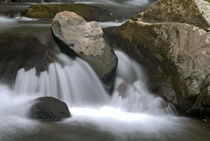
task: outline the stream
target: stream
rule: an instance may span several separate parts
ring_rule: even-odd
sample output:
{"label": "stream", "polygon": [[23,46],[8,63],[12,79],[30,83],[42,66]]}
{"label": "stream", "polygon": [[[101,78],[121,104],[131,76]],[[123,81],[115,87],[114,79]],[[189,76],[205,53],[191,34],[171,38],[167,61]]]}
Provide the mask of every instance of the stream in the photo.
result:
{"label": "stream", "polygon": [[[62,65],[56,61],[48,65],[48,71],[44,71],[37,77],[35,68],[26,71],[23,69],[18,70],[14,84],[8,85],[0,83],[0,141],[95,141],[210,141],[210,126],[202,122],[184,117],[180,117],[172,104],[168,103],[162,98],[151,93],[147,87],[148,79],[143,67],[137,63],[122,51],[114,50],[119,60],[118,64],[116,80],[113,95],[111,96],[107,93],[98,77],[89,65],[80,58],[72,59],[60,52],[51,35],[50,29],[51,25],[50,21],[45,21],[31,18],[21,17],[20,12],[34,3],[26,3],[28,4],[8,5],[0,5],[0,34],[7,33],[19,33],[25,35],[32,35],[45,45],[54,49],[57,53],[57,56]],[[52,96],[60,99],[66,102],[73,117],[59,122],[49,123],[44,123],[28,118],[27,114],[33,99],[42,96]],[[114,12],[118,13],[122,16],[114,21],[104,22],[100,23],[103,28],[113,26],[118,26],[125,22],[128,18],[146,9],[151,1],[145,0],[73,0],[72,3],[84,3],[102,6]]]}

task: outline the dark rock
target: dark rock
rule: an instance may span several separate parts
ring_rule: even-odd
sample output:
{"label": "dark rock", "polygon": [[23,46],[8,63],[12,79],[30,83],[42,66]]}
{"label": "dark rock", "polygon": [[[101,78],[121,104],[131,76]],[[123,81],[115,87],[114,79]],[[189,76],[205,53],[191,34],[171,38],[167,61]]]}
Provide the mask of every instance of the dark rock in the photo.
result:
{"label": "dark rock", "polygon": [[65,11],[69,11],[74,12],[81,16],[88,21],[109,21],[114,20],[112,13],[105,9],[98,7],[90,5],[82,4],[48,4],[50,5],[44,4],[36,4],[38,5],[33,5],[28,8],[24,11],[22,15],[28,17],[32,18],[49,19],[53,19],[53,18],[57,13]]}
{"label": "dark rock", "polygon": [[35,119],[43,121],[58,121],[67,118],[71,117],[70,111],[69,110],[66,104],[62,101],[58,99],[51,97],[41,97],[36,99],[34,104],[31,106],[29,114],[29,117]]}
{"label": "dark rock", "polygon": [[11,34],[4,33],[0,34],[0,79],[5,82],[12,81],[15,79],[17,71],[22,68],[26,70],[28,70],[35,67],[37,71],[37,73],[47,70],[48,65],[53,62],[57,60],[53,50],[50,48],[44,45],[38,40],[35,38],[28,35],[12,34]]}
{"label": "dark rock", "polygon": [[89,63],[98,75],[99,77],[104,83],[108,91],[109,90],[110,90],[114,81],[116,68],[117,66],[117,58],[112,49],[108,45],[105,41],[103,37],[103,32],[98,22],[86,22],[85,19],[76,14],[72,12],[65,11],[65,12],[58,13],[53,20],[52,27],[52,32],[54,36],[56,41],[60,47],[63,52],[69,55],[75,54],[83,59]]}

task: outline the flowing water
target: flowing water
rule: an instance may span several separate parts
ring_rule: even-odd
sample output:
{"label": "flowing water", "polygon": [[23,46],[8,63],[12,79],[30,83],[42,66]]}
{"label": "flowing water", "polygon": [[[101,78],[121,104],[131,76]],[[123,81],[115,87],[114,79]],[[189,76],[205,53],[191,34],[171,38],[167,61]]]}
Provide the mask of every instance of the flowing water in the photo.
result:
{"label": "flowing water", "polygon": [[[147,77],[142,67],[124,53],[117,50],[115,52],[119,59],[116,80],[113,95],[111,96],[105,91],[102,84],[95,73],[89,65],[79,58],[73,59],[59,52],[57,56],[61,63],[56,62],[49,64],[48,69],[37,76],[35,67],[29,70],[20,69],[17,73],[15,83],[8,86],[2,83],[0,86],[0,141],[84,141],[176,141],[209,141],[210,137],[209,133],[210,129],[207,125],[189,118],[180,117],[177,113],[173,105],[165,101],[160,97],[153,94],[148,90],[147,85],[148,82]],[[11,33],[32,34],[40,40],[44,45],[55,46],[50,35],[50,23],[28,18],[22,17],[16,12],[13,16],[9,16],[4,11],[21,11],[29,5],[15,5],[11,6],[1,5],[0,27],[0,34],[7,32]],[[43,123],[29,119],[27,115],[34,98],[40,97],[38,96],[52,96],[61,99],[67,103],[73,117],[63,121],[54,123]],[[119,10],[124,9],[122,13],[128,13],[124,18],[131,14],[136,12],[139,7],[146,7],[149,1],[145,0],[91,0],[82,1],[75,1],[76,2],[89,3],[97,5],[102,5],[108,7],[118,7]],[[113,21],[100,23],[102,27],[117,26],[123,23],[125,19],[121,21]]]}

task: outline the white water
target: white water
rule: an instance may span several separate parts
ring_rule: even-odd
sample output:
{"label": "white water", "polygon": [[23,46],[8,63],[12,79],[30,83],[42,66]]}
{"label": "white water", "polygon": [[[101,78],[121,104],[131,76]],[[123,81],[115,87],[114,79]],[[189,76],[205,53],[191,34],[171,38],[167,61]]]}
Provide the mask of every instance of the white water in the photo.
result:
{"label": "white water", "polygon": [[30,18],[22,16],[18,16],[20,17],[15,17],[16,22],[17,21],[23,22],[26,21],[24,22],[31,21],[38,21],[38,19],[34,18]]}
{"label": "white water", "polygon": [[[43,125],[44,124],[28,119],[26,116],[33,99],[39,96],[53,96],[64,100],[69,106],[72,116],[72,117],[60,123],[69,126],[75,125],[79,127],[84,125],[91,126],[102,132],[107,132],[115,136],[117,140],[131,141],[145,137],[163,140],[167,140],[166,134],[176,134],[194,136],[185,129],[190,128],[195,129],[194,125],[188,125],[189,121],[186,119],[173,116],[174,111],[172,106],[159,97],[152,95],[148,90],[146,86],[147,79],[141,67],[122,52],[116,51],[116,53],[119,59],[119,64],[117,72],[117,79],[114,94],[112,100],[105,91],[102,85],[89,65],[80,59],[73,60],[62,54],[58,56],[65,66],[63,66],[57,63],[50,64],[47,72],[41,72],[39,78],[36,74],[35,68],[25,72],[23,69],[18,71],[17,78],[14,87],[12,90],[5,87],[0,87],[0,141],[5,141],[13,138],[17,136],[23,136],[29,134],[38,132]],[[196,127],[197,131],[204,131]]]}
{"label": "white water", "polygon": [[[148,91],[147,86],[147,79],[141,66],[120,51],[116,51],[119,61],[115,89],[112,97],[108,96],[94,72],[85,62],[80,59],[73,60],[63,55],[59,55],[60,60],[64,62],[64,66],[57,63],[50,64],[48,71],[41,73],[38,77],[34,68],[27,71],[19,69],[16,81],[12,89],[6,86],[0,85],[0,141],[16,141],[17,137],[33,134],[37,134],[38,139],[31,138],[17,141],[47,141],[50,137],[55,139],[50,141],[67,141],[71,140],[78,141],[82,141],[86,136],[79,131],[79,135],[74,138],[67,138],[71,133],[74,137],[74,132],[62,131],[63,134],[59,134],[60,126],[52,130],[51,125],[45,129],[46,124],[27,118],[27,113],[34,98],[41,96],[53,96],[64,100],[69,106],[72,117],[56,124],[65,124],[62,128],[75,126],[80,129],[86,129],[87,133],[91,128],[110,134],[114,136],[114,141],[185,141],[209,141],[209,130],[203,129],[197,124],[195,124],[189,119],[176,116],[176,112],[172,106],[159,97],[155,96]],[[111,5],[126,8],[131,6],[134,10],[136,6],[141,6],[148,3],[148,0],[83,0],[79,1],[74,0],[79,3],[83,2],[85,3]],[[49,27],[51,24],[32,23],[34,24],[20,23],[17,22],[35,21],[37,20],[23,17],[11,18],[0,16],[0,22],[1,30],[8,28],[19,26],[33,26]],[[119,26],[122,22],[100,22],[102,27]],[[84,139],[88,141],[100,141],[93,139],[97,136],[101,136],[95,132],[91,138]],[[41,137],[45,132],[48,136]]]}
{"label": "white water", "polygon": [[[38,19],[23,17],[14,17],[12,18],[4,16],[0,16],[0,31],[7,31],[5,30],[14,28],[23,27],[49,27],[52,25],[49,23],[36,23],[34,22],[38,21]],[[32,23],[33,21],[34,23]],[[29,23],[31,24],[28,24]]]}
{"label": "white water", "polygon": [[110,105],[115,107],[120,108],[129,112],[135,112],[163,114],[163,113],[172,112],[169,105],[166,104],[162,98],[153,96],[147,88],[146,84],[147,80],[143,71],[139,65],[122,52],[116,50],[115,52],[119,59],[118,67],[117,72],[117,76],[114,93],[112,99],[109,96],[104,89],[100,81],[96,75],[87,63],[78,58],[73,60],[63,54],[58,55],[58,57],[64,64],[63,66],[58,63],[53,63],[49,65],[48,70],[43,72],[37,77],[35,68],[27,71],[21,69],[18,71],[16,81],[14,85],[14,90],[16,94],[20,95],[35,96],[52,96],[61,99],[66,102],[71,106],[81,106],[96,105],[96,103],[104,105]]}
{"label": "white water", "polygon": [[139,6],[144,5],[149,3],[149,1],[147,0],[130,0],[126,2],[126,3],[130,5],[137,6],[138,5]]}
{"label": "white water", "polygon": [[16,22],[15,19],[4,16],[0,16],[0,24],[14,23]]}
{"label": "white water", "polygon": [[125,23],[125,21],[121,22],[99,22],[99,24],[100,24],[102,28],[113,27],[123,25],[121,24]]}
{"label": "white water", "polygon": [[146,75],[143,70],[136,62],[132,60],[124,53],[120,51],[115,51],[115,52],[119,59],[117,73],[117,78],[115,86],[115,90],[114,95],[112,99],[113,103],[114,103],[126,110],[132,112],[137,112],[153,114],[158,115],[163,115],[167,113],[173,114],[177,113],[176,112],[171,104],[165,102],[161,97],[155,96],[151,93],[149,91],[146,84],[147,84],[147,80]]}
{"label": "white water", "polygon": [[0,16],[0,28],[1,26],[0,31],[3,30],[10,28],[11,26],[15,26],[17,23],[17,22],[14,18],[10,18],[5,16]]}
{"label": "white water", "polygon": [[9,139],[13,139],[13,138],[15,135],[26,134],[36,130],[35,127],[36,127],[38,123],[29,119],[26,118],[27,114],[28,111],[32,102],[33,97],[27,96],[18,96],[6,86],[1,85],[0,88],[0,141],[4,141]]}
{"label": "white water", "polygon": [[149,1],[147,0],[120,0],[122,1],[118,0],[76,0],[75,3],[79,3],[92,4],[98,4],[109,5],[120,6],[124,7],[130,5],[137,6],[141,6],[149,3]]}
{"label": "white water", "polygon": [[[16,27],[24,27],[22,26],[27,27],[50,27],[51,25],[51,23],[40,23],[36,21],[40,21],[38,19],[25,17],[19,16],[12,18],[11,18],[4,16],[0,16],[0,26],[5,28],[1,28],[0,30],[5,30],[9,28]],[[124,21],[115,21],[111,22],[99,22],[99,24],[100,24],[102,28],[112,27],[115,26],[119,26],[126,22]],[[29,23],[31,24],[28,24]]]}
{"label": "white water", "polygon": [[48,66],[48,71],[41,72],[40,76],[37,77],[35,68],[28,71],[22,69],[18,71],[16,81],[14,87],[14,91],[19,94],[24,95],[22,94],[29,95],[33,95],[37,96],[37,94],[40,96],[51,96],[62,99],[70,105],[84,106],[91,105],[99,104],[103,104],[109,100],[109,96],[105,91],[100,81],[87,63],[78,58],[77,57],[74,61],[63,54],[58,55],[60,60],[64,63],[64,67],[57,63],[53,63]]}

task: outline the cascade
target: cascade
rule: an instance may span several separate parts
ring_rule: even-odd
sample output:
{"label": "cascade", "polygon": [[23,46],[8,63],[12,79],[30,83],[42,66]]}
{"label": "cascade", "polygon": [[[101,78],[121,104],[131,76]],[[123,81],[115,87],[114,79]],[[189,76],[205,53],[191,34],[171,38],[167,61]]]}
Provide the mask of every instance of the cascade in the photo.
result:
{"label": "cascade", "polygon": [[77,58],[74,60],[70,58],[63,54],[59,54],[58,57],[63,64],[55,63],[50,64],[47,71],[42,72],[37,77],[35,68],[29,69],[31,70],[25,71],[24,69],[20,69],[17,73],[17,77],[14,86],[14,90],[17,94],[22,95],[46,96],[50,96],[58,98],[66,102],[70,105],[78,106],[87,105],[103,104],[105,102],[109,100],[109,96],[104,89],[100,81],[94,72],[88,64],[79,58]]}

